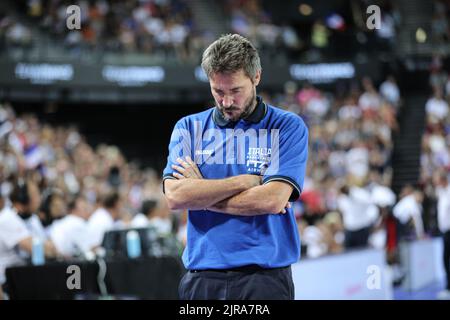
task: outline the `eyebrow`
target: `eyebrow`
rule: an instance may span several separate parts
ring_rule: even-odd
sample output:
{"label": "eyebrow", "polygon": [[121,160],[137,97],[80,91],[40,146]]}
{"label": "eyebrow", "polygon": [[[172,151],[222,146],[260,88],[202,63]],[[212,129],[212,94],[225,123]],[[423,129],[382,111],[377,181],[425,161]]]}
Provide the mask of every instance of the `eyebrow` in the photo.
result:
{"label": "eyebrow", "polygon": [[[238,90],[244,88],[241,86],[237,87],[236,87],[229,89],[232,91]],[[213,87],[213,90],[218,91],[224,91],[224,90],[217,88]]]}

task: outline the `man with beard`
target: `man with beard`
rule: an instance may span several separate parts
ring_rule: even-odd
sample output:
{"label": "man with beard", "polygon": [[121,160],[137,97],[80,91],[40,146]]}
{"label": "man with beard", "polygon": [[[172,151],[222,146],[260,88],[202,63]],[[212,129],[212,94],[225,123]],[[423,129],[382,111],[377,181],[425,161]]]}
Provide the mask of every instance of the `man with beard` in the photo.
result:
{"label": "man with beard", "polygon": [[169,146],[168,162],[163,174],[165,195],[170,209],[188,209],[187,243],[183,256],[183,262],[188,271],[181,281],[179,291],[180,299],[293,299],[295,293],[290,265],[298,261],[300,253],[300,242],[293,210],[289,207],[289,201],[295,201],[301,193],[306,167],[308,143],[308,129],[300,117],[265,103],[256,93],[256,87],[260,82],[262,70],[258,53],[253,44],[239,34],[221,36],[203,52],[202,67],[208,77],[215,106],[203,112],[182,118],[175,126]]}
{"label": "man with beard", "polygon": [[[37,186],[30,182],[19,181],[14,187],[10,195],[10,199],[12,206],[8,208],[3,198],[0,204],[0,287],[3,286],[6,293],[8,292],[6,284],[5,273],[5,269],[12,266],[24,264],[26,261],[22,253],[26,253],[31,256],[32,250],[33,235],[27,227],[25,220],[29,219],[32,215],[33,207],[39,196]],[[52,243],[48,241],[44,243],[44,252],[47,257],[52,257],[56,256],[56,251]]]}

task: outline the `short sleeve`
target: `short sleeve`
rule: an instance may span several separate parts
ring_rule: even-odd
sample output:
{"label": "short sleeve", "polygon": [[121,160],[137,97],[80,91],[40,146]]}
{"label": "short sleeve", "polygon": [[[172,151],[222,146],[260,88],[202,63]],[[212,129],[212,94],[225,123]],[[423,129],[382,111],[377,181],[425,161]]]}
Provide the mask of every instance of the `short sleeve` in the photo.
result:
{"label": "short sleeve", "polygon": [[174,171],[172,168],[172,165],[178,165],[176,159],[180,157],[180,158],[184,158],[189,155],[192,159],[192,139],[188,124],[187,118],[186,117],[179,120],[176,124],[173,130],[170,140],[168,150],[169,148],[169,153],[167,159],[167,163],[165,168],[163,172],[163,193],[164,191],[164,181],[167,179],[176,179],[173,175]]}
{"label": "short sleeve", "polygon": [[308,130],[305,124],[301,118],[294,114],[288,114],[279,127],[278,131],[272,131],[271,136],[272,144],[271,142],[272,151],[271,160],[269,166],[264,174],[263,181],[264,184],[273,181],[283,181],[293,186],[293,191],[290,197],[289,201],[294,201],[298,199],[302,191],[306,167],[308,152]]}

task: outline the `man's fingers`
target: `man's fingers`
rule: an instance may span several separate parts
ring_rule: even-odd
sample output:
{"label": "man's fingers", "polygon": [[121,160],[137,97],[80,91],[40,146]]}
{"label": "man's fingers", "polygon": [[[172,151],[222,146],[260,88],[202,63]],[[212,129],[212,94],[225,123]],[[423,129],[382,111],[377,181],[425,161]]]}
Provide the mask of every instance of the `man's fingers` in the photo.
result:
{"label": "man's fingers", "polygon": [[202,175],[196,163],[188,156],[187,155],[186,160],[198,176],[200,179],[202,176]]}
{"label": "man's fingers", "polygon": [[189,165],[191,167],[195,170],[197,167],[197,166],[189,156],[187,156],[186,159],[186,161]]}
{"label": "man's fingers", "polygon": [[177,162],[182,165],[185,169],[188,169],[190,167],[189,163],[188,163],[182,159],[181,158],[177,158]]}
{"label": "man's fingers", "polygon": [[173,175],[175,177],[178,179],[186,179],[184,176],[176,172],[174,172]]}
{"label": "man's fingers", "polygon": [[287,209],[290,208],[291,208],[291,206],[290,202],[287,202],[286,207],[281,210],[280,214],[284,214],[287,213]]}
{"label": "man's fingers", "polygon": [[184,174],[186,170],[185,169],[181,167],[176,165],[172,165],[172,167],[175,171],[176,170],[182,174]]}

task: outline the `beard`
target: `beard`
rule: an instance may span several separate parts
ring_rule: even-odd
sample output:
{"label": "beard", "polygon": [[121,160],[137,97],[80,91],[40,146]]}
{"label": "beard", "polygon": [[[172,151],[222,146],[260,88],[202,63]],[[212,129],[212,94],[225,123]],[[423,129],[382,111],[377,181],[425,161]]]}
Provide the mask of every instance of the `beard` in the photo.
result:
{"label": "beard", "polygon": [[224,107],[220,105],[216,102],[216,106],[218,110],[223,117],[229,121],[237,122],[239,120],[244,119],[250,115],[253,111],[255,106],[256,106],[256,90],[254,89],[251,97],[246,101],[245,102],[245,106],[243,110],[240,115],[235,116],[231,117],[227,115],[224,111],[234,111],[239,110],[239,107],[233,105],[228,108],[225,109]]}
{"label": "beard", "polygon": [[28,220],[33,214],[33,213],[27,210],[26,211],[18,212],[18,215],[24,220]]}

